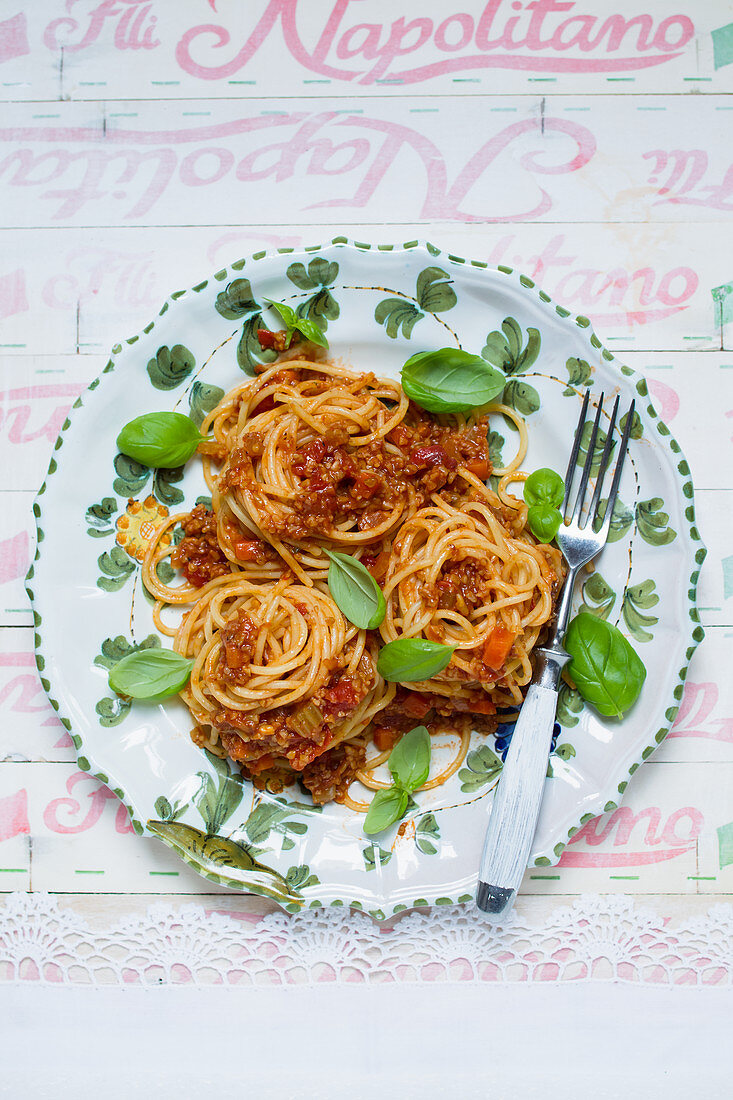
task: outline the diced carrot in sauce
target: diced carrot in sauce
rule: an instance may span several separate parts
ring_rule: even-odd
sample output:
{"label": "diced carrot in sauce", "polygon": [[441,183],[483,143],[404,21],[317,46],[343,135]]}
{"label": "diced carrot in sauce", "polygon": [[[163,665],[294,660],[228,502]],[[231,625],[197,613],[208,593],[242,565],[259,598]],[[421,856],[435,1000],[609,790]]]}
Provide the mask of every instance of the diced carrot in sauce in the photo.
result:
{"label": "diced carrot in sauce", "polygon": [[404,698],[402,702],[402,708],[405,714],[411,717],[424,718],[431,708],[431,704],[422,696],[418,693],[414,692],[409,692]]}
{"label": "diced carrot in sauce", "polygon": [[377,728],[373,733],[373,740],[376,748],[381,752],[390,751],[399,739],[401,735],[399,731],[385,728]]}
{"label": "diced carrot in sauce", "polygon": [[402,447],[406,445],[411,438],[412,433],[403,425],[397,425],[389,434],[388,439],[398,447]]}
{"label": "diced carrot in sauce", "polygon": [[238,560],[252,562],[261,562],[265,556],[263,544],[258,540],[243,540],[237,541],[234,545],[234,551]]}
{"label": "diced carrot in sauce", "polygon": [[464,468],[469,472],[473,474],[481,480],[486,480],[489,475],[489,465],[488,460],[478,458],[464,464]]}
{"label": "diced carrot in sauce", "polygon": [[504,664],[514,642],[515,634],[508,630],[503,624],[499,624],[493,630],[484,644],[482,658],[484,664],[495,670],[500,669]]}
{"label": "diced carrot in sauce", "polygon": [[274,757],[270,754],[266,754],[255,760],[247,761],[247,768],[252,774],[256,774],[270,767],[274,764]]}
{"label": "diced carrot in sauce", "polygon": [[484,699],[472,700],[470,704],[470,711],[476,714],[481,714],[490,715],[496,713],[496,706],[489,698]]}

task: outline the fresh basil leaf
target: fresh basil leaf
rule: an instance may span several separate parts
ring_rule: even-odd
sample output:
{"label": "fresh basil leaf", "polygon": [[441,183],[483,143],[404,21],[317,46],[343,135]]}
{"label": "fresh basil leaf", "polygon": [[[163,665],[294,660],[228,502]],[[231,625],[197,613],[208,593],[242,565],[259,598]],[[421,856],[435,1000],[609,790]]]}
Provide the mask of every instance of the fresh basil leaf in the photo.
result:
{"label": "fresh basil leaf", "polygon": [[386,610],[385,599],[379,586],[363,564],[350,555],[326,550],[330,563],[328,575],[328,588],[335,602],[347,619],[356,626],[363,629],[373,629],[379,626],[384,618]]}
{"label": "fresh basil leaf", "polygon": [[146,466],[157,468],[175,468],[183,465],[194,453],[202,437],[196,426],[188,416],[173,412],[154,412],[137,417],[126,424],[117,437],[117,447],[121,453]]}
{"label": "fresh basil leaf", "polygon": [[428,412],[443,413],[468,411],[491,401],[501,393],[507,381],[503,373],[490,365],[480,357],[457,348],[445,348],[435,351],[420,352],[408,359],[401,371],[402,387],[409,398]]}
{"label": "fresh basil leaf", "polygon": [[113,666],[109,673],[108,681],[110,688],[118,694],[151,702],[155,702],[175,694],[184,688],[188,681],[194,662],[172,650],[153,648],[139,650],[123,658]]}
{"label": "fresh basil leaf", "polygon": [[431,738],[425,726],[418,726],[409,731],[397,742],[388,759],[388,767],[394,778],[396,785],[409,792],[416,790],[427,780],[430,768],[431,750]]}
{"label": "fresh basil leaf", "polygon": [[556,535],[562,521],[560,510],[549,503],[540,503],[529,506],[527,520],[531,531],[541,542],[549,544]]}
{"label": "fresh basil leaf", "polygon": [[311,342],[328,349],[328,342],[324,334],[317,324],[307,317],[300,317],[289,305],[266,299],[269,305],[279,313],[291,337],[293,331],[297,330]]}
{"label": "fresh basil leaf", "polygon": [[377,662],[377,671],[386,680],[400,683],[426,680],[445,669],[450,662],[455,647],[422,639],[403,639],[390,642],[380,650]]}
{"label": "fresh basil leaf", "polygon": [[526,480],[524,484],[524,500],[530,505],[549,504],[558,508],[563,501],[565,489],[564,481],[560,475],[550,468],[543,468],[533,472]]}
{"label": "fresh basil leaf", "polygon": [[400,819],[406,811],[409,796],[407,791],[395,786],[378,790],[371,803],[364,822],[363,831],[368,835],[380,833]]}
{"label": "fresh basil leaf", "polygon": [[646,678],[646,669],[641,659],[625,637],[612,623],[586,612],[581,612],[571,622],[563,642],[564,647],[571,657],[566,671],[584,699],[593,705],[598,712],[607,717],[622,717],[637,699]]}

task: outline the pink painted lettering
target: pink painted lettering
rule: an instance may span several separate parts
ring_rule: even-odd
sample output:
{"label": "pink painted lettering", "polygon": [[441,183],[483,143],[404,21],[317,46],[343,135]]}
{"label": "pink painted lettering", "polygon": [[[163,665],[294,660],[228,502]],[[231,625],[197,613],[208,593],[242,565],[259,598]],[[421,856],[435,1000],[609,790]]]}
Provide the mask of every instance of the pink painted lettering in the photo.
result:
{"label": "pink painted lettering", "polygon": [[0,432],[5,435],[11,444],[22,445],[43,438],[52,443],[57,439],[74,398],[78,396],[81,387],[73,384],[51,384],[13,389],[0,393]]}
{"label": "pink painted lettering", "polygon": [[29,540],[26,532],[22,531],[14,536],[0,541],[0,584],[4,584],[24,576],[27,571],[29,562]]}
{"label": "pink painted lettering", "polygon": [[[332,198],[301,207],[307,209],[367,206],[378,191],[390,190],[393,171],[417,155],[421,170],[414,171],[415,216],[465,220],[524,220],[541,216],[551,209],[552,199],[540,182],[542,177],[577,172],[595,155],[595,140],[588,129],[575,122],[549,117],[509,125],[471,152],[451,183],[444,155],[429,138],[414,129],[382,119],[326,111],[241,119],[217,125],[171,131],[110,130],[101,141],[98,130],[43,127],[0,130],[0,142],[23,143],[0,161],[0,175],[11,187],[32,188],[40,199],[56,204],[52,219],[64,220],[124,203],[126,210],[118,215],[127,220],[145,216],[172,185],[203,188],[233,177],[244,184],[270,178],[276,183],[325,176],[342,184],[329,188]],[[526,187],[516,189],[528,197],[523,205],[497,211],[494,173],[519,173],[519,179],[529,178],[536,192],[531,200]],[[557,133],[563,141],[553,141],[551,155],[546,152],[544,134]]]}
{"label": "pink painted lettering", "polygon": [[24,56],[30,53],[27,30],[27,19],[25,13],[19,13],[13,17],[0,21],[0,63]]}
{"label": "pink painted lettering", "polygon": [[669,385],[654,379],[648,379],[648,387],[663,421],[668,424],[674,420],[680,408],[680,398],[676,391]]}
{"label": "pink painted lettering", "polygon": [[[98,783],[93,777],[82,771],[77,771],[68,778],[66,785],[68,796],[52,800],[45,808],[43,818],[45,825],[50,831],[60,834],[76,834],[89,830],[98,822],[108,801],[116,802],[116,796],[106,787]],[[81,802],[71,794],[79,783],[92,783],[92,788],[87,793],[86,813],[84,813]]]}
{"label": "pink painted lettering", "polygon": [[150,255],[136,255],[119,252],[99,246],[81,249],[66,253],[63,258],[63,273],[50,276],[41,289],[41,299],[47,307],[64,311],[83,303],[93,301],[105,290],[122,306],[135,308],[155,304],[160,296],[154,264]]}
{"label": "pink painted lettering", "polygon": [[[676,267],[660,273],[653,266],[632,271],[620,266],[607,271],[580,266],[577,256],[568,251],[565,234],[551,237],[540,253],[523,256],[516,251],[515,236],[508,234],[499,240],[488,258],[491,264],[509,264],[529,275],[557,300],[574,309],[591,317],[596,325],[605,327],[651,323],[687,308],[699,285],[698,273],[688,267]],[[676,297],[676,304],[669,304],[670,286]]]}
{"label": "pink painted lettering", "polygon": [[[2,670],[28,669],[28,672],[20,672],[10,676],[0,689],[0,710],[4,708],[15,713],[44,713],[48,716],[39,725],[44,726],[56,726],[63,728],[51,706],[37,674],[35,657],[32,653],[22,652],[0,653],[0,676],[4,675]],[[73,744],[67,734],[63,733],[67,743]],[[67,747],[57,743],[56,747]]]}
{"label": "pink painted lettering", "polygon": [[185,30],[175,50],[180,69],[202,80],[230,79],[246,67],[277,28],[292,58],[310,71],[326,78],[368,84],[381,80],[409,84],[452,73],[492,68],[540,72],[611,72],[634,71],[662,64],[679,55],[695,36],[695,26],[686,15],[671,14],[657,24],[651,15],[583,14],[574,0],[489,0],[477,20],[465,12],[449,12],[437,26],[427,17],[410,18],[398,13],[391,23],[350,21],[355,0],[336,0],[312,49],[304,40],[314,28],[313,14],[300,0],[272,0],[240,45],[225,26],[208,22]]}
{"label": "pink painted lettering", "polygon": [[[113,44],[116,49],[123,50],[154,49],[162,43],[154,36],[157,18],[153,13],[153,3],[148,0],[104,0],[88,13],[85,25],[69,15],[58,18],[49,23],[44,32],[44,44],[51,50],[63,49],[68,52],[79,52],[98,42],[109,24],[113,27]],[[79,12],[78,0],[66,0],[66,12]]]}
{"label": "pink painted lettering", "polygon": [[0,842],[21,835],[30,834],[30,826],[28,818],[28,795],[24,788],[11,795],[0,798]]}
{"label": "pink painted lettering", "polygon": [[26,290],[25,273],[21,268],[0,278],[0,320],[25,312],[29,309]]}
{"label": "pink painted lettering", "polygon": [[704,817],[700,810],[689,806],[681,807],[669,814],[663,823],[661,810],[657,807],[647,807],[635,813],[629,806],[621,806],[617,810],[588,822],[571,840],[560,861],[560,866],[597,868],[608,867],[632,867],[650,865],[677,858],[694,847],[704,828]]}
{"label": "pink painted lettering", "polygon": [[733,744],[733,718],[719,717],[714,714],[719,702],[719,688],[715,683],[709,682],[699,684],[687,681],[675,724],[669,734],[669,738],[681,738],[704,739]]}
{"label": "pink painted lettering", "polygon": [[709,155],[702,149],[682,150],[678,149],[670,150],[656,149],[643,154],[643,159],[650,161],[649,184],[655,186],[657,195],[656,204],[691,205],[726,211],[733,210],[733,164],[727,169],[720,182],[711,182],[709,175]]}

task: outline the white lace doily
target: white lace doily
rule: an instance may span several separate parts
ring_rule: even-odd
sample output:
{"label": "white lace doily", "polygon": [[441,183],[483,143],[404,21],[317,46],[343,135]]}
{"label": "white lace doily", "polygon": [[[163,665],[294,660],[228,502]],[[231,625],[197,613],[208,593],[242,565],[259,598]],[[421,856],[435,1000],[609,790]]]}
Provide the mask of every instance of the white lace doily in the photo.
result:
{"label": "white lace doily", "polygon": [[313,910],[293,918],[279,912],[248,919],[205,911],[201,905],[153,904],[144,915],[127,916],[100,930],[47,894],[10,894],[0,912],[0,980],[83,985],[186,985],[271,986],[329,982],[372,983],[617,981],[656,985],[719,986],[733,984],[733,904],[716,904],[705,914],[675,925],[624,895],[582,896],[537,926],[515,913],[511,924],[500,930],[486,924],[473,908],[458,906],[408,914],[392,928],[381,928],[363,914],[336,909]]}

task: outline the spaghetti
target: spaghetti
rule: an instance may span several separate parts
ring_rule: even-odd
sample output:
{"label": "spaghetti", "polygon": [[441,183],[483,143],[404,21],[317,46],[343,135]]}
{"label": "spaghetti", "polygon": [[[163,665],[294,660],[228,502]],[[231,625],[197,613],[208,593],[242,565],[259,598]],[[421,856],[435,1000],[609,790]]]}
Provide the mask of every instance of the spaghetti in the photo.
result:
{"label": "spaghetti", "polygon": [[[504,469],[493,471],[488,454],[488,413],[435,417],[409,402],[398,383],[291,353],[226,395],[203,423],[200,451],[212,503],[166,519],[157,529],[143,564],[143,582],[156,600],[155,622],[177,651],[194,660],[190,682],[182,694],[196,724],[192,737],[198,745],[236,761],[245,775],[275,791],[299,778],[319,803],[335,799],[361,811],[368,805],[348,792],[355,778],[374,790],[384,785],[374,774],[402,733],[419,723],[456,736],[453,761],[424,785],[437,786],[457,770],[467,753],[471,730],[494,732],[498,709],[519,704],[532,674],[531,653],[551,615],[562,572],[559,552],[536,541],[526,527],[526,506],[508,491],[526,451],[526,426],[512,409],[496,405],[519,429],[518,453]],[[360,630],[346,620],[327,590],[328,549],[354,554],[381,585],[388,608],[379,630]],[[425,638],[456,646],[451,662],[441,674],[407,688],[384,682],[376,669],[380,645],[400,637]],[[183,576],[181,583],[166,583],[159,574],[166,558]],[[178,625],[168,622],[167,607],[187,607]]]}

